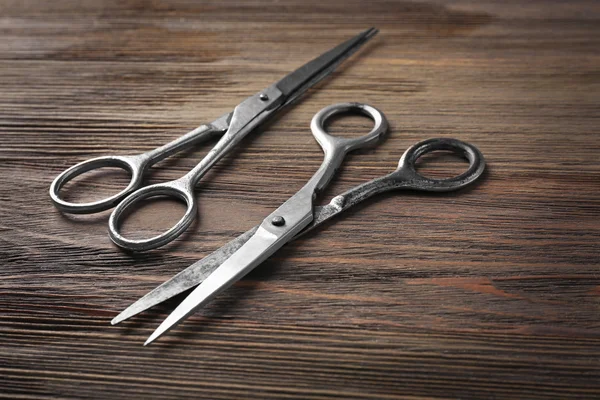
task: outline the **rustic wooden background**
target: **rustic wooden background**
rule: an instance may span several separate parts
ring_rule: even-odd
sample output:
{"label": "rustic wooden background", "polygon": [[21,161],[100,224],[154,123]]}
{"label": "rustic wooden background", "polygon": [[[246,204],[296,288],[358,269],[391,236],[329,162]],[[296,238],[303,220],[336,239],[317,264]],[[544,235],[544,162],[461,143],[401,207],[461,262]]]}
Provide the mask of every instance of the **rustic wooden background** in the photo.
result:
{"label": "rustic wooden background", "polygon": [[[600,3],[592,1],[414,1],[256,2],[5,0],[0,3],[0,191],[1,251],[0,397],[29,399],[56,398],[268,398],[439,399],[462,398],[533,399],[600,398],[600,22]],[[116,327],[108,323],[117,313],[158,284],[252,226],[297,190],[317,168],[323,157],[308,128],[311,116],[324,106],[341,101],[363,101],[384,110],[391,123],[389,137],[379,148],[351,156],[323,199],[392,170],[403,151],[416,141],[437,136],[459,138],[479,146],[489,165],[481,183],[455,194],[394,193],[376,198],[288,246],[211,304],[151,347],[141,344],[181,297]],[[237,103],[322,52],[371,25],[382,29],[378,36],[315,91],[246,140],[204,178],[197,192],[200,200],[199,220],[180,241],[147,254],[133,255],[118,250],[107,237],[107,213],[91,216],[64,216],[51,205],[47,192],[51,180],[67,166],[96,155],[137,153],[155,147],[231,109]],[[167,227],[183,209],[178,203],[153,202],[127,220],[125,230],[147,234]],[[155,167],[149,183],[179,177],[206,153],[214,141]],[[85,199],[85,188],[114,193],[125,177],[110,172],[81,180],[66,190],[68,198]],[[458,171],[466,165],[446,156],[423,162],[424,174]],[[336,121],[331,130],[359,134],[369,128],[368,120],[350,118]]]}

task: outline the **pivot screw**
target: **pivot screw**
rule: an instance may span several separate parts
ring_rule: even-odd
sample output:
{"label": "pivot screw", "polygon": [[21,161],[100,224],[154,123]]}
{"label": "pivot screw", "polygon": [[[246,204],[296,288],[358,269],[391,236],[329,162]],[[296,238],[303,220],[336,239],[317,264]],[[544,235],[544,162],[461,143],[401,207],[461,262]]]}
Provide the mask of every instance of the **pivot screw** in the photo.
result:
{"label": "pivot screw", "polygon": [[277,216],[272,219],[272,224],[275,226],[282,226],[285,224],[285,220],[284,218],[280,216]]}
{"label": "pivot screw", "polygon": [[269,100],[269,98],[267,94],[263,93],[262,92],[259,96],[259,97],[261,101],[265,101]]}

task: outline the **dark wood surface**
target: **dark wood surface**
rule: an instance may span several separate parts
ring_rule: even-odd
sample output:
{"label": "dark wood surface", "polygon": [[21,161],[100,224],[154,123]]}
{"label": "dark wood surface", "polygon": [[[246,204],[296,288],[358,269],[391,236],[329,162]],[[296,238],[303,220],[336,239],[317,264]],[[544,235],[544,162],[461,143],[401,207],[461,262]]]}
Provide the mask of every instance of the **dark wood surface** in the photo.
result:
{"label": "dark wood surface", "polygon": [[[440,1],[306,2],[66,1],[1,1],[0,6],[0,227],[0,257],[0,397],[29,399],[56,398],[198,398],[507,399],[600,399],[600,90],[600,3],[592,1]],[[392,123],[388,138],[379,148],[350,156],[322,201],[350,187],[393,170],[403,150],[427,137],[455,137],[476,144],[487,158],[488,170],[479,184],[455,194],[394,193],[375,198],[286,247],[207,307],[154,345],[144,348],[142,343],[181,297],[116,327],[109,320],[144,293],[255,224],[304,184],[323,157],[308,128],[312,115],[326,105],[345,101],[362,101],[380,108]],[[66,167],[93,156],[141,152],[157,146],[231,109],[234,105],[325,50],[373,24],[382,31],[373,41],[303,100],[250,137],[206,176],[198,189],[199,218],[187,234],[171,246],[137,256],[118,250],[107,237],[107,213],[90,216],[64,216],[51,205],[47,192],[51,180]],[[168,226],[181,211],[181,205],[156,201],[126,220],[125,231],[150,234]],[[178,178],[204,155],[214,141],[158,165],[148,182]],[[65,195],[82,200],[86,189],[113,193],[125,180],[120,174],[106,173],[72,184]],[[443,157],[425,160],[421,171],[435,175],[464,168],[464,163]],[[358,135],[369,127],[360,118],[338,120],[331,129]]]}

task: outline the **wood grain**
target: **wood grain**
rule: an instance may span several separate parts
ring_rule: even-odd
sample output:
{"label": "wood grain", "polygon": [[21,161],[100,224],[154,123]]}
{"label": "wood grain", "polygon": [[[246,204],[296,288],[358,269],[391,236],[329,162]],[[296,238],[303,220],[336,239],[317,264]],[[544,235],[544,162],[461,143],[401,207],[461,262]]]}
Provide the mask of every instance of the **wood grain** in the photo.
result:
{"label": "wood grain", "polygon": [[[600,129],[600,3],[591,1],[348,1],[206,2],[149,0],[75,1],[0,1],[0,177],[0,253],[2,260],[0,287],[0,397],[30,399],[58,398],[353,399],[600,399]],[[485,155],[489,168],[480,184],[454,194],[393,193],[373,199],[283,249],[238,284],[153,346],[142,348],[143,341],[181,298],[174,300],[117,327],[108,321],[133,301],[180,270],[251,227],[303,185],[321,163],[322,155],[309,130],[310,117],[324,106],[341,101],[363,101],[383,110],[392,124],[388,138],[379,148],[350,156],[323,199],[392,170],[406,147],[428,137],[454,137],[476,144]],[[151,149],[231,109],[245,96],[256,92],[314,56],[371,25],[382,32],[364,49],[300,102],[247,139],[204,178],[197,192],[200,202],[199,219],[182,239],[164,248],[138,256],[119,251],[107,238],[107,213],[90,216],[63,215],[52,207],[47,193],[50,182],[63,169],[79,161],[104,154],[129,154]],[[152,203],[128,219],[125,229],[146,235],[166,227],[182,211],[179,203]],[[209,143],[156,166],[148,182],[158,182],[178,177],[192,167],[214,143]],[[113,172],[79,182],[67,191],[75,199],[86,198],[84,190],[116,191],[126,178]],[[465,167],[450,158],[425,161],[422,170],[433,175]],[[359,135],[367,126],[363,122],[340,120],[332,129]]]}

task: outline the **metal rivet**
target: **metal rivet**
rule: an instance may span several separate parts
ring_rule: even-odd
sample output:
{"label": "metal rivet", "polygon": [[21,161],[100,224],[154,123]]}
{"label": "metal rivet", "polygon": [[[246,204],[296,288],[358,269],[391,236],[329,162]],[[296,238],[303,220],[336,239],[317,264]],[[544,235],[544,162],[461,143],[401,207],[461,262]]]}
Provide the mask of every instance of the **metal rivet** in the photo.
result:
{"label": "metal rivet", "polygon": [[285,224],[285,220],[284,218],[280,216],[277,216],[272,219],[272,224],[275,226],[282,226]]}
{"label": "metal rivet", "polygon": [[265,101],[269,100],[269,98],[267,94],[261,93],[259,96],[259,97],[261,101]]}

